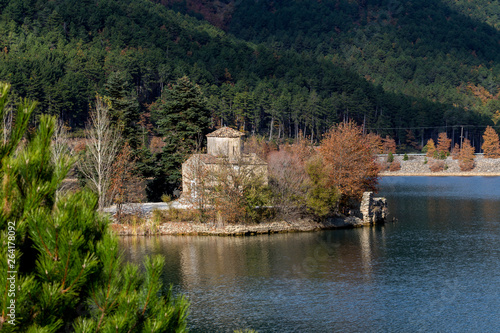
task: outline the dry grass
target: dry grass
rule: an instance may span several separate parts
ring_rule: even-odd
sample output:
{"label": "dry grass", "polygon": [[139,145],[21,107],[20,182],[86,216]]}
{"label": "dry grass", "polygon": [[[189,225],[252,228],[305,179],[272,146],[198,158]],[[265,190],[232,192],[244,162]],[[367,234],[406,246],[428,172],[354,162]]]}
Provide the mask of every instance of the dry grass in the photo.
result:
{"label": "dry grass", "polygon": [[196,221],[200,220],[200,214],[197,210],[191,209],[185,209],[171,208],[167,210],[160,210],[156,209],[152,212],[152,216],[151,220],[156,223],[173,222],[183,222]]}

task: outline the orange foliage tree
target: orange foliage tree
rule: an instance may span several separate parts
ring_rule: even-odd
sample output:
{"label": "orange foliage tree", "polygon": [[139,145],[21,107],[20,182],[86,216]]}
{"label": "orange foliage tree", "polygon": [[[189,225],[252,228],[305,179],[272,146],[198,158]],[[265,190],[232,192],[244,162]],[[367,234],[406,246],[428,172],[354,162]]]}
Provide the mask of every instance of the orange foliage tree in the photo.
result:
{"label": "orange foliage tree", "polygon": [[380,154],[384,153],[384,147],[383,140],[380,135],[372,133],[368,133],[370,134],[367,134],[367,138],[370,144],[373,154]]}
{"label": "orange foliage tree", "polygon": [[426,146],[424,147],[426,150],[426,156],[429,157],[435,157],[436,152],[437,152],[435,144],[433,139],[429,139],[427,142]]}
{"label": "orange foliage tree", "polygon": [[388,136],[385,137],[387,138],[382,139],[383,143],[383,149],[385,154],[391,153],[395,154],[396,152],[396,145],[395,140],[391,138]]}
{"label": "orange foliage tree", "polygon": [[368,137],[362,133],[362,130],[352,122],[340,124],[331,128],[325,135],[319,148],[319,152],[322,156],[325,169],[328,176],[328,186],[337,188],[341,196],[341,203],[347,206],[349,199],[353,199],[360,200],[364,191],[369,190],[374,191],[378,182],[378,173],[379,169],[375,162],[375,159],[370,146],[370,141]]}
{"label": "orange foliage tree", "polygon": [[487,126],[483,136],[483,142],[484,140],[482,147],[484,153],[484,157],[489,158],[499,158],[500,156],[500,150],[499,137],[495,130],[490,126]]}
{"label": "orange foliage tree", "polygon": [[474,156],[475,149],[471,145],[469,140],[468,139],[464,139],[459,155],[458,160],[459,158],[459,166],[462,172],[463,171],[469,171],[473,169],[474,167],[474,162],[475,154]]}
{"label": "orange foliage tree", "polygon": [[438,153],[439,158],[445,159],[449,154],[451,145],[451,139],[448,138],[446,132],[441,132],[443,133],[439,133],[438,139],[438,143],[436,148]]}

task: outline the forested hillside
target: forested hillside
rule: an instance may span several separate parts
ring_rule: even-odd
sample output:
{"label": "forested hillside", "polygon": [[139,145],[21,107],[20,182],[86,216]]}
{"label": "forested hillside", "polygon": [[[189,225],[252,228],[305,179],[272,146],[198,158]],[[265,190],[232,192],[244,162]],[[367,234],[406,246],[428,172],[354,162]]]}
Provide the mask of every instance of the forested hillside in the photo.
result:
{"label": "forested hillside", "polygon": [[[258,43],[264,43],[275,50],[292,49],[300,53],[306,53],[323,58],[340,67],[354,71],[374,84],[382,86],[385,92],[397,93],[452,105],[479,113],[497,121],[499,116],[500,104],[498,100],[500,95],[500,34],[497,28],[500,13],[498,2],[449,0],[408,1],[404,0],[310,1],[214,1],[189,0],[182,2],[171,0],[170,5],[181,9],[181,3],[185,4],[184,11],[201,13],[209,20],[241,39]],[[224,16],[214,14],[219,8]],[[398,126],[392,118],[391,126]]]}
{"label": "forested hillside", "polygon": [[[218,4],[234,19],[227,21],[229,30],[235,37],[203,21],[168,10],[164,5],[145,0],[113,0],[93,1],[1,0],[0,5],[0,79],[11,83],[16,94],[41,101],[38,113],[57,114],[73,128],[82,127],[95,94],[107,95],[128,105],[130,125],[139,127],[141,116],[149,115],[150,107],[172,82],[183,76],[200,85],[212,114],[213,126],[228,125],[273,139],[293,137],[301,131],[314,140],[334,122],[349,118],[384,135],[391,135],[404,144],[408,128],[412,127],[419,141],[453,125],[482,125],[490,123],[492,111],[473,112],[476,98],[459,92],[472,89],[486,95],[485,100],[496,100],[496,43],[489,49],[483,48],[495,37],[488,26],[478,26],[483,39],[477,39],[471,25],[469,43],[477,48],[476,55],[457,63],[461,53],[439,70],[432,59],[441,56],[443,47],[419,47],[414,50],[423,64],[428,58],[429,70],[402,60],[402,66],[389,62],[404,56],[407,49],[404,38],[418,39],[417,35],[408,37],[405,28],[411,24],[392,23],[396,18],[376,18],[388,23],[381,24],[375,38],[356,37],[366,31],[360,28],[374,20],[369,3],[365,9],[349,2],[297,2],[275,1],[270,8],[270,2],[243,1],[237,4],[227,1]],[[459,75],[473,69],[478,72],[469,74],[477,78],[480,72],[491,83],[486,94],[477,79],[465,82]],[[409,79],[418,69],[430,84],[419,85],[416,79]],[[378,70],[362,73],[370,60]],[[389,32],[400,31],[400,40],[393,40]],[[455,95],[445,98],[443,92],[456,91]],[[449,69],[447,65],[456,63],[458,67]],[[158,115],[151,115],[154,126]],[[323,20],[312,19],[321,13]],[[422,87],[429,89],[429,93],[421,92]],[[356,44],[364,40],[363,48]],[[392,68],[385,74],[383,68]],[[469,136],[475,132],[470,127]]]}

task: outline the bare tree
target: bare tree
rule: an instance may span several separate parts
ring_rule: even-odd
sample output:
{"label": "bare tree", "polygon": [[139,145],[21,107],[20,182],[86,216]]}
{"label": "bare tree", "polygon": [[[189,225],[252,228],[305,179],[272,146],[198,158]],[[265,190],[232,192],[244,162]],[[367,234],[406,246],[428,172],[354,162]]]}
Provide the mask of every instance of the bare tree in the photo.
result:
{"label": "bare tree", "polygon": [[109,105],[98,96],[96,99],[95,109],[91,112],[89,121],[85,129],[86,147],[85,154],[78,162],[78,167],[87,179],[89,187],[96,192],[98,196],[98,207],[100,211],[111,202],[112,198],[107,197],[108,191],[111,181],[113,170],[113,164],[119,150],[118,144],[120,140],[120,133],[111,125],[109,114]]}
{"label": "bare tree", "polygon": [[9,89],[10,89],[10,85],[5,84],[0,86],[0,106],[4,111],[2,117],[1,131],[2,133],[2,142],[4,146],[9,138],[12,126],[13,120],[13,109],[12,105],[9,105],[7,97]]}
{"label": "bare tree", "polygon": [[[52,139],[51,152],[51,158],[52,162],[55,166],[55,172],[57,173],[66,172],[62,166],[65,164],[61,162],[67,161],[72,155],[69,145],[68,132],[68,127],[59,119],[57,126],[54,131]],[[67,186],[67,183],[62,182],[56,192],[58,196]]]}
{"label": "bare tree", "polygon": [[2,130],[3,138],[2,136],[3,144],[6,144],[7,141],[12,127],[13,119],[13,110],[12,106],[8,106],[8,111],[4,113],[3,120],[3,124]]}

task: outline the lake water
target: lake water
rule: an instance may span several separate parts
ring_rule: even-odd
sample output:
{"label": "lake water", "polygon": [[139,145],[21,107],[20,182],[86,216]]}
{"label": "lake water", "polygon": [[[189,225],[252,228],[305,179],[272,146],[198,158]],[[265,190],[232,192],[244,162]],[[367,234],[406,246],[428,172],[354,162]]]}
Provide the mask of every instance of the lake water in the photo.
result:
{"label": "lake water", "polygon": [[141,262],[146,254],[163,254],[167,262],[164,277],[165,282],[173,283],[176,291],[185,293],[190,300],[190,328],[192,332],[231,332],[235,329],[250,328],[263,332],[494,332],[500,332],[500,178],[466,177],[387,177],[382,179],[379,194],[387,197],[391,214],[399,221],[381,226],[356,229],[246,237],[185,237],[166,236],[153,238],[137,237],[123,238],[121,242],[128,260]]}

